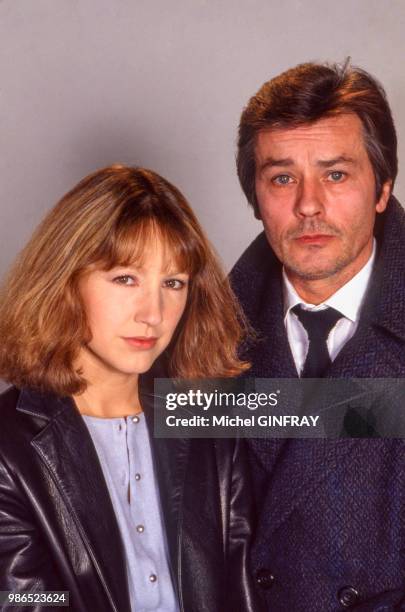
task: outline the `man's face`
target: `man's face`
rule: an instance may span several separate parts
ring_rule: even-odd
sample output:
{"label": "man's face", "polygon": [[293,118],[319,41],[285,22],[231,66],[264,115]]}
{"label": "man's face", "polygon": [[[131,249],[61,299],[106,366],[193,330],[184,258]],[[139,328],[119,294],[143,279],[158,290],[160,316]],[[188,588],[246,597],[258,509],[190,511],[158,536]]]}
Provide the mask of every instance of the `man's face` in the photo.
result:
{"label": "man's face", "polygon": [[354,114],[346,114],[335,117],[322,119],[314,123],[291,129],[272,129],[259,133],[255,149],[256,165],[255,188],[261,216],[267,237],[277,256],[283,263],[291,281],[302,280],[330,279],[331,284],[335,284],[338,277],[344,284],[365,265],[372,251],[373,231],[376,212],[383,212],[389,199],[390,183],[384,184],[380,199],[376,202],[374,173],[364,143],[361,120]]}

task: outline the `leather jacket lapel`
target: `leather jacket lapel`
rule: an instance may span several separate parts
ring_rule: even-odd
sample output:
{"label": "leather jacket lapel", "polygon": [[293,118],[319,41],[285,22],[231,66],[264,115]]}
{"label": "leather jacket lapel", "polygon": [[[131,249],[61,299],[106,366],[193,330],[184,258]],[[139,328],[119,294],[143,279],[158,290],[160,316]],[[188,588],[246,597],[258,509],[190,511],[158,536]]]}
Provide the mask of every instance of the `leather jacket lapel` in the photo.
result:
{"label": "leather jacket lapel", "polygon": [[41,394],[32,391],[22,390],[17,409],[33,417],[45,420],[45,424],[32,440],[32,446],[39,455],[45,467],[50,473],[69,512],[73,516],[79,532],[111,605],[111,609],[117,612],[130,611],[124,552],[119,531],[112,505],[96,452],[86,426],[71,399]]}

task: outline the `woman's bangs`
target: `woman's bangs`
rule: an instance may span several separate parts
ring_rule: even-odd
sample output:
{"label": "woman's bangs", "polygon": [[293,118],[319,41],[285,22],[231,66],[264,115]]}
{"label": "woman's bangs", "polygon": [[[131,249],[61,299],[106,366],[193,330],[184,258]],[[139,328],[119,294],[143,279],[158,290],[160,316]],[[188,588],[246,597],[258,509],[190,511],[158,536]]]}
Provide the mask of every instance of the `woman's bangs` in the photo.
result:
{"label": "woman's bangs", "polygon": [[118,266],[123,267],[131,265],[142,266],[148,253],[156,251],[158,245],[163,247],[163,258],[165,262],[165,271],[173,271],[186,273],[194,276],[201,269],[203,262],[203,250],[195,236],[184,228],[169,222],[162,223],[151,217],[146,217],[125,227],[121,226],[111,238],[102,259],[107,269]]}

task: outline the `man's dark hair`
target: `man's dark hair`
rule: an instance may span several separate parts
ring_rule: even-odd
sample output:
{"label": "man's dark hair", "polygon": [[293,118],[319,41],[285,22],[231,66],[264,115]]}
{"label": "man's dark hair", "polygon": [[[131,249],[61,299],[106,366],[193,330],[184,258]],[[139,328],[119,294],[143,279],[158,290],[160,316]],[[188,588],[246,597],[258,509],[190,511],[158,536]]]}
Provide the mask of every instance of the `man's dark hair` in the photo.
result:
{"label": "man's dark hair", "polygon": [[384,89],[378,81],[365,71],[356,67],[350,67],[347,60],[343,66],[311,63],[301,64],[266,82],[250,100],[242,114],[239,129],[237,160],[237,167],[240,183],[249,203],[253,206],[256,217],[260,218],[255,189],[255,146],[258,133],[269,128],[292,128],[305,124],[310,124],[320,119],[347,113],[356,113],[363,124],[364,141],[375,176],[376,186],[376,200],[380,198],[382,186],[387,180],[391,180],[393,186],[397,173],[397,141],[395,128],[391,112]]}

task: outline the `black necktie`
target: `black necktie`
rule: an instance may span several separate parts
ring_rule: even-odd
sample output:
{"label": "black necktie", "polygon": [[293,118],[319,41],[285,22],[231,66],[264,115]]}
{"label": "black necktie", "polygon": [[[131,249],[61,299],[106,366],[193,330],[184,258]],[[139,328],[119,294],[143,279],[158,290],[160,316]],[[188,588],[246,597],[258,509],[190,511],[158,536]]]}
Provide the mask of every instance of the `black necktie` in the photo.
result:
{"label": "black necktie", "polygon": [[304,310],[301,305],[297,305],[292,308],[292,312],[296,314],[308,334],[309,342],[309,346],[301,377],[310,378],[318,378],[322,377],[331,363],[327,345],[327,339],[330,332],[337,322],[343,315],[334,309],[329,307],[322,310],[314,311]]}

